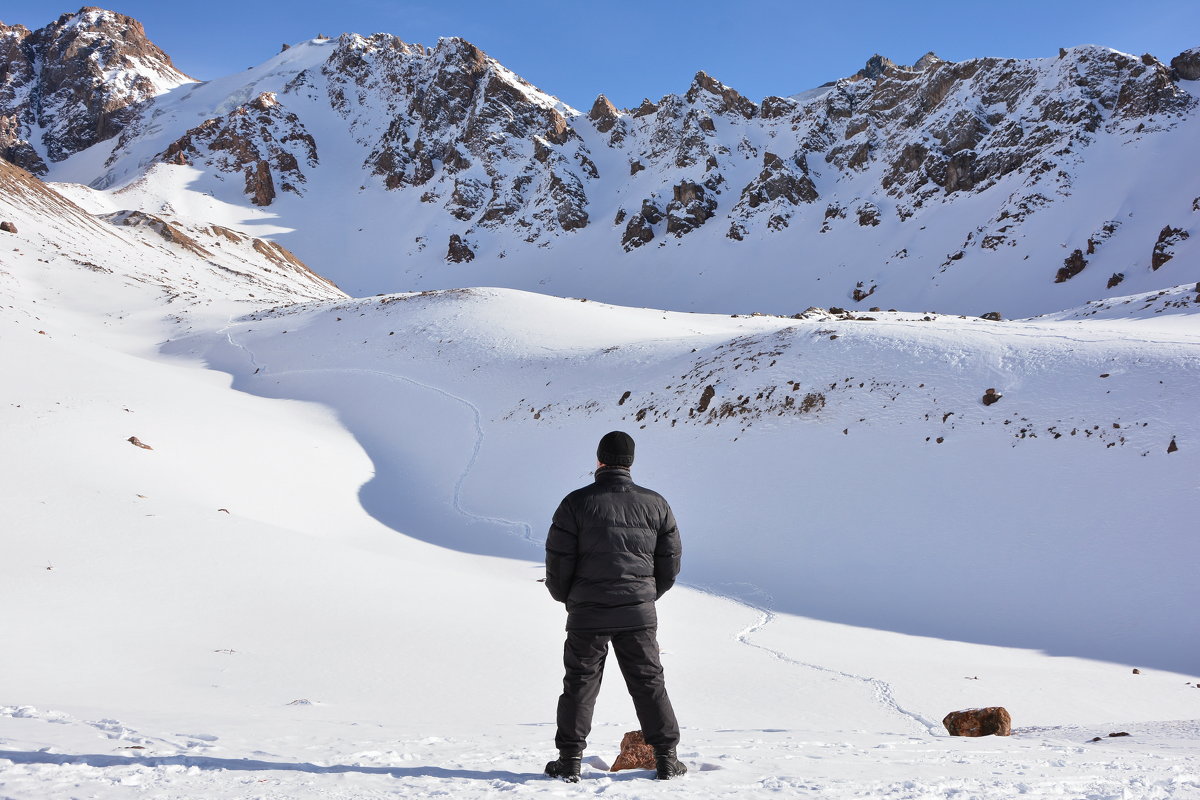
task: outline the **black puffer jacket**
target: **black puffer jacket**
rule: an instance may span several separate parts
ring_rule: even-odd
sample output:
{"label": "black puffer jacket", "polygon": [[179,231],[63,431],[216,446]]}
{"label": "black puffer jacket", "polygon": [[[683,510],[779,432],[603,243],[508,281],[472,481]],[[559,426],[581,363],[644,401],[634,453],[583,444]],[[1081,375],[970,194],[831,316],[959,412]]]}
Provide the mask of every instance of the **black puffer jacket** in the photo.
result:
{"label": "black puffer jacket", "polygon": [[657,626],[655,601],[673,585],[680,568],[682,548],[674,516],[666,500],[660,494],[634,484],[628,468],[604,467],[596,472],[594,483],[570,493],[557,507],[546,543],[546,585],[554,599],[566,604],[568,612],[567,630],[610,632],[644,629]]}

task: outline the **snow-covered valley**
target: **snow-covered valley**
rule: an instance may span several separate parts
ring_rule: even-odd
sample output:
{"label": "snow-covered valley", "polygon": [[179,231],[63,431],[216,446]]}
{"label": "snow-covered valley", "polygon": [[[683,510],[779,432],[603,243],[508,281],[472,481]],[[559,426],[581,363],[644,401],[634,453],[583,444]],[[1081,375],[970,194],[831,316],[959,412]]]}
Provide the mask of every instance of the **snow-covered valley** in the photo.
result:
{"label": "snow-covered valley", "polygon": [[[0,405],[2,512],[0,710],[0,796],[17,798],[128,797],[424,797],[585,793],[621,797],[694,796],[1190,798],[1200,794],[1200,648],[1187,616],[1196,605],[1197,425],[1194,400],[1200,364],[1196,290],[1191,284],[1012,322],[904,311],[846,315],[813,310],[798,318],[685,314],[483,288],[350,299],[277,250],[231,229],[82,208],[1,162],[0,217],[18,232],[0,232]],[[660,603],[662,655],[685,735],[679,753],[693,771],[680,782],[654,783],[645,772],[605,772],[635,717],[614,672],[603,690],[581,785],[571,788],[540,775],[552,748],[564,616],[541,584],[541,542],[557,499],[589,480],[597,437],[619,427],[639,441],[635,477],[671,498],[685,542],[683,582]],[[949,738],[939,723],[950,710],[1003,704],[1015,720],[1012,738]]]}

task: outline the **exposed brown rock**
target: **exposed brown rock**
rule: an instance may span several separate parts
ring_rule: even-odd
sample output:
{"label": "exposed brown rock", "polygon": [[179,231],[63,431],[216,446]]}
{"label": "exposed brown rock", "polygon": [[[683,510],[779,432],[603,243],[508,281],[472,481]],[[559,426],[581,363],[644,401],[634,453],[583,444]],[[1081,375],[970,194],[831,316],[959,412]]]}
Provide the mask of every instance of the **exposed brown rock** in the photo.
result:
{"label": "exposed brown rock", "polygon": [[1011,717],[1004,707],[989,707],[952,712],[943,719],[943,724],[950,735],[974,737],[991,735],[1004,736],[1011,736]]}
{"label": "exposed brown rock", "polygon": [[0,231],[16,234],[18,232],[17,228],[14,223],[8,221],[0,222]]}
{"label": "exposed brown rock", "polygon": [[1181,80],[1195,80],[1200,79],[1200,47],[1188,49],[1171,59],[1171,67]]}
{"label": "exposed brown rock", "polygon": [[993,321],[1001,321],[1003,318],[1001,313],[997,311],[993,311],[981,315],[981,319]]}
{"label": "exposed brown rock", "polygon": [[1076,249],[1064,261],[1064,266],[1057,271],[1054,282],[1057,283],[1063,283],[1081,272],[1086,266],[1087,262],[1081,249]]}
{"label": "exposed brown rock", "polygon": [[169,57],[147,39],[142,25],[135,19],[103,9],[86,7],[74,13],[63,14],[55,22],[32,32],[22,26],[0,26],[0,101],[0,155],[42,175],[47,169],[27,140],[40,128],[40,143],[53,163],[116,135],[137,118],[143,103],[157,94],[161,86],[179,85],[190,80],[173,66]]}
{"label": "exposed brown rock", "polygon": [[148,450],[153,450],[154,448],[149,445],[142,442],[139,438],[135,436],[131,436],[126,440],[130,443],[140,448]]}
{"label": "exposed brown rock", "polygon": [[863,69],[856,73],[854,77],[859,78],[875,79],[883,76],[889,72],[894,70],[898,67],[892,60],[876,53],[866,63]]}
{"label": "exposed brown rock", "polygon": [[1003,395],[999,394],[995,388],[987,388],[980,401],[986,406],[989,406],[999,401]]}
{"label": "exposed brown rock", "polygon": [[637,118],[650,115],[658,111],[659,106],[651,101],[647,98],[644,98],[641,104],[638,108],[634,109],[630,114],[635,118]]}
{"label": "exposed brown rock", "polygon": [[632,216],[627,224],[621,241],[624,249],[628,252],[649,242],[654,238],[652,224],[647,218],[643,211]]}
{"label": "exposed brown rock", "polygon": [[1173,436],[1167,448],[1167,454],[1173,453],[1179,450],[1179,448],[1174,437]]}
{"label": "exposed brown rock", "polygon": [[715,198],[708,195],[704,186],[687,181],[683,181],[673,188],[673,200],[666,206],[667,232],[681,236],[701,226],[713,216],[717,204]]}
{"label": "exposed brown rock", "polygon": [[874,203],[870,202],[864,202],[857,210],[858,224],[863,227],[871,227],[878,226],[881,221],[880,211]]}
{"label": "exposed brown rock", "polygon": [[620,753],[609,770],[614,772],[626,769],[655,769],[656,765],[653,747],[645,742],[642,732],[638,730],[625,733],[620,744]]}
{"label": "exposed brown rock", "polygon": [[445,260],[452,263],[458,263],[469,262],[473,260],[475,256],[474,252],[464,240],[457,234],[450,234],[447,254]]}
{"label": "exposed brown rock", "polygon": [[696,73],[692,84],[684,98],[691,103],[695,103],[703,91],[720,99],[716,110],[720,113],[735,113],[747,119],[755,117],[759,108],[752,102],[743,97],[735,90],[722,83],[701,71]]}
{"label": "exposed brown rock", "polygon": [[1153,270],[1157,270],[1174,257],[1173,245],[1190,237],[1189,233],[1181,228],[1174,228],[1170,226],[1165,226],[1160,233],[1152,252],[1151,266]]}
{"label": "exposed brown rock", "polygon": [[1111,289],[1116,287],[1123,281],[1125,277],[1124,273],[1117,272],[1113,274],[1108,280],[1106,284],[1106,288]]}
{"label": "exposed brown rock", "polygon": [[595,101],[588,117],[595,125],[597,130],[602,133],[607,133],[615,126],[619,118],[617,110],[604,94],[599,94]]}
{"label": "exposed brown rock", "polygon": [[763,168],[757,177],[744,187],[733,212],[736,217],[746,219],[754,215],[752,211],[767,204],[776,205],[775,200],[790,206],[814,202],[818,197],[817,190],[808,175],[807,165],[803,157],[785,160],[770,152],[765,152],[763,158]]}
{"label": "exposed brown rock", "polygon": [[241,172],[245,180],[245,191],[255,205],[266,206],[271,204],[280,190],[300,194],[307,179],[302,166],[315,167],[318,162],[316,143],[297,116],[282,106],[274,93],[262,93],[253,100],[236,108],[224,117],[210,119],[191,129],[170,145],[158,158],[162,161],[175,164],[204,164],[215,170],[229,174]]}
{"label": "exposed brown rock", "polygon": [[797,102],[791,99],[772,96],[765,97],[760,106],[759,115],[765,119],[773,119],[787,116],[795,112],[798,106]]}
{"label": "exposed brown rock", "polygon": [[273,201],[276,194],[269,163],[265,160],[259,160],[253,167],[247,166],[245,170],[245,191],[250,197],[253,204],[260,206],[269,206]]}

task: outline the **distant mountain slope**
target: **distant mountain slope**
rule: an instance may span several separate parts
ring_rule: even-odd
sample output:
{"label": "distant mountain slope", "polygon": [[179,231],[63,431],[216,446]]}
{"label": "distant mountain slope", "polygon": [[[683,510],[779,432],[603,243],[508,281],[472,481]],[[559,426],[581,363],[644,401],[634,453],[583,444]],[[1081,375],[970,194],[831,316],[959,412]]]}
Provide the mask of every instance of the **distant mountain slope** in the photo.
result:
{"label": "distant mountain slope", "polygon": [[[753,102],[701,71],[685,92],[619,111],[601,95],[585,115],[527,83],[468,42],[451,37],[429,48],[384,33],[299,43],[250,70],[202,84],[164,84],[133,106],[118,135],[60,162],[52,153],[50,177],[130,192],[130,204],[152,213],[165,198],[178,208],[207,203],[207,219],[239,224],[254,219],[309,263],[356,294],[469,285],[501,285],[625,303],[684,309],[795,312],[813,304],[1029,315],[1198,279],[1200,176],[1187,166],[1200,129],[1195,50],[1165,62],[1086,45],[1043,59],[980,58],[954,63],[929,54],[909,68],[876,56],[857,74],[807,93]],[[102,13],[88,12],[71,23],[122,52]],[[20,95],[19,70],[5,79],[3,92]]]}

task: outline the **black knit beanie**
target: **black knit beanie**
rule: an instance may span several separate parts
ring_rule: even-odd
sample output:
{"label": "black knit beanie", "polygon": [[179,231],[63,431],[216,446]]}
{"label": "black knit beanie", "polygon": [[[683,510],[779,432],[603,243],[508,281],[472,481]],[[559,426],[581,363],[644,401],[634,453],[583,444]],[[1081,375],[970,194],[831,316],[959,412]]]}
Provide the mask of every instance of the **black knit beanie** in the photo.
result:
{"label": "black knit beanie", "polygon": [[597,459],[603,465],[629,467],[633,464],[635,447],[634,440],[627,433],[620,431],[612,431],[601,438],[597,451]]}

